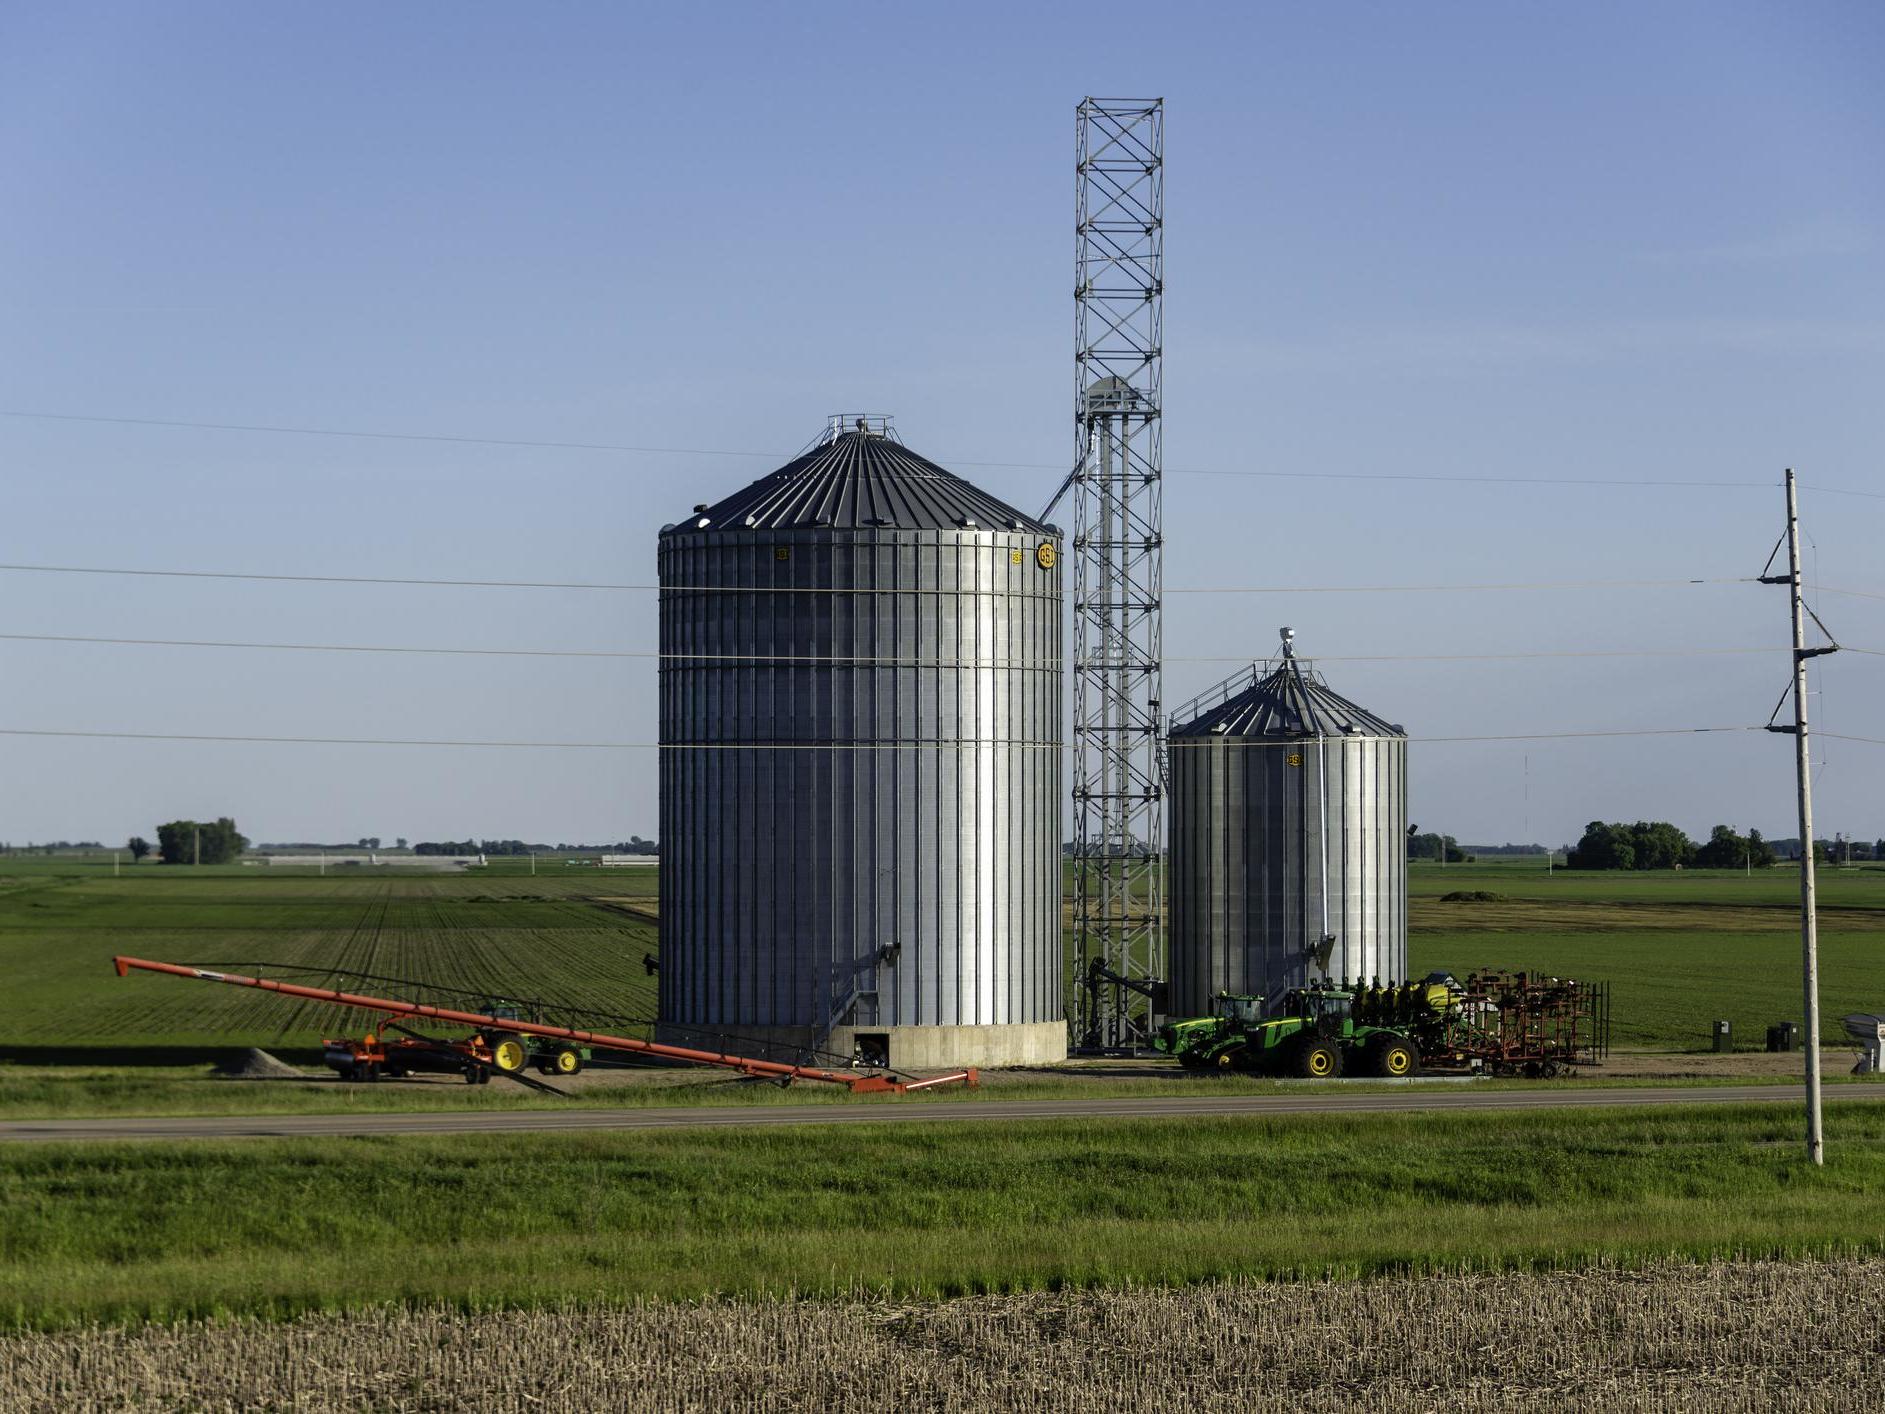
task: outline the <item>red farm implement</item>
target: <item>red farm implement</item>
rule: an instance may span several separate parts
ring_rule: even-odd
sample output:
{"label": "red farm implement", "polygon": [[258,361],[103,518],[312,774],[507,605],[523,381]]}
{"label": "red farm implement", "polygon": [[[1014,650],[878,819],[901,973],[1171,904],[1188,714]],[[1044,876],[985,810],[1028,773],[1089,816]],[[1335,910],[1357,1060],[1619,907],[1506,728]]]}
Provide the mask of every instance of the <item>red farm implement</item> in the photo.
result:
{"label": "red farm implement", "polygon": [[[974,1068],[917,1080],[878,1068],[834,1069],[673,1045],[554,1024],[510,1005],[475,1011],[365,995],[197,967],[119,956],[112,960],[121,978],[133,969],[260,990],[383,1015],[366,1037],[324,1041],[327,1062],[345,1078],[363,1080],[418,1071],[457,1072],[478,1083],[496,1074],[539,1089],[548,1089],[523,1073],[533,1065],[549,1074],[574,1074],[588,1051],[602,1051],[726,1069],[787,1084],[812,1081],[842,1085],[853,1093],[903,1093],[957,1083],[975,1086],[979,1078]],[[467,1029],[463,1033],[442,1039],[424,1035],[403,1024],[401,1019]]]}
{"label": "red farm implement", "polygon": [[1469,974],[1463,981],[1448,977],[1444,983],[1450,994],[1445,1005],[1417,1024],[1423,1061],[1429,1068],[1472,1068],[1502,1075],[1553,1076],[1570,1067],[1600,1064],[1609,1051],[1610,1015],[1609,984],[1549,976],[1541,973],[1486,971]]}

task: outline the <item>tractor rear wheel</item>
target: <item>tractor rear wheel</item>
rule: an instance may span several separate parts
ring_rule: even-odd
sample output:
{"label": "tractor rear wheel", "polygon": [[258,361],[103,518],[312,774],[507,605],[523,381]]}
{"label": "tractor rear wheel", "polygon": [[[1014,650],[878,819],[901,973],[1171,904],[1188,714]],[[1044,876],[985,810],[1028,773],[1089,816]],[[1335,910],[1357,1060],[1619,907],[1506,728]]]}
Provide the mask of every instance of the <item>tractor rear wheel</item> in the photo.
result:
{"label": "tractor rear wheel", "polygon": [[1420,1066],[1418,1053],[1406,1041],[1393,1037],[1382,1037],[1369,1046],[1369,1068],[1374,1075],[1386,1078],[1406,1078],[1418,1074]]}
{"label": "tractor rear wheel", "polygon": [[516,1075],[524,1071],[529,1062],[529,1051],[524,1039],[516,1033],[500,1032],[491,1036],[489,1041],[493,1066],[505,1075]]}
{"label": "tractor rear wheel", "polygon": [[1335,1044],[1319,1037],[1307,1037],[1298,1044],[1292,1059],[1294,1073],[1301,1078],[1324,1079],[1337,1078],[1342,1072],[1342,1053]]}

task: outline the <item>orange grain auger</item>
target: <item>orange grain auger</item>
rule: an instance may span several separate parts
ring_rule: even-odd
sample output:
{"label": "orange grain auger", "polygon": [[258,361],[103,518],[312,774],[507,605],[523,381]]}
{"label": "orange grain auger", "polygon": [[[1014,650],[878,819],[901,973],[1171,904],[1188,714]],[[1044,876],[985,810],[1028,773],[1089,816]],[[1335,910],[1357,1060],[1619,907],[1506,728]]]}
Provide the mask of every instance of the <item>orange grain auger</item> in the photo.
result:
{"label": "orange grain auger", "polygon": [[[522,1080],[528,1053],[524,1046],[506,1047],[506,1040],[527,1035],[576,1046],[663,1058],[686,1063],[724,1068],[786,1084],[802,1080],[840,1084],[854,1093],[904,1093],[958,1083],[975,1086],[979,1076],[975,1068],[921,1079],[905,1079],[881,1070],[831,1070],[641,1040],[520,1019],[312,987],[190,966],[119,956],[112,960],[119,977],[133,969],[257,989],[334,1005],[472,1027],[473,1036],[448,1045],[473,1068]],[[403,1042],[387,1042],[377,1034],[362,1042],[327,1042],[328,1047],[349,1046],[356,1065],[374,1066]],[[439,1044],[419,1038],[423,1045],[436,1052]]]}

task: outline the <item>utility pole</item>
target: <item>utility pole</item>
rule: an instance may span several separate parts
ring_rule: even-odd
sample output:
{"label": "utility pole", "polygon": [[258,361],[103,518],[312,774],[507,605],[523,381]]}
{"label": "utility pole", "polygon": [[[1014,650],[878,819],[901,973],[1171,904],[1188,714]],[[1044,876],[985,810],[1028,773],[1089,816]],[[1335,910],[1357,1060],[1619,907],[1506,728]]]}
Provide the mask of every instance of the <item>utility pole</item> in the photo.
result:
{"label": "utility pole", "polygon": [[1808,659],[1837,651],[1837,643],[1815,648],[1806,648],[1804,624],[1809,615],[1824,633],[1825,627],[1804,603],[1800,563],[1800,539],[1795,474],[1790,467],[1785,474],[1787,517],[1785,539],[1788,550],[1788,572],[1785,576],[1761,575],[1761,583],[1788,585],[1791,599],[1793,725],[1768,725],[1767,730],[1794,734],[1801,855],[1800,872],[1801,927],[1805,1016],[1805,1077],[1807,1105],[1807,1147],[1809,1160],[1817,1166],[1824,1163],[1821,1080],[1819,995],[1817,965],[1816,874],[1814,859],[1806,672]]}
{"label": "utility pole", "polygon": [[200,867],[200,824],[193,823],[193,868]]}

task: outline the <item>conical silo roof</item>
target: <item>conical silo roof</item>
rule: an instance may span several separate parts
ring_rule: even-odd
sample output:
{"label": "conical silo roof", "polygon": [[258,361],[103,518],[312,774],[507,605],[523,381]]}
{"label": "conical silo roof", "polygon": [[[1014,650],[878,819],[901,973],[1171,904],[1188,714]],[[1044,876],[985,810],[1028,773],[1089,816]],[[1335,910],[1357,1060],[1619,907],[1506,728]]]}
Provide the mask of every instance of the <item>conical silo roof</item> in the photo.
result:
{"label": "conical silo roof", "polygon": [[1329,689],[1320,677],[1292,656],[1266,675],[1257,678],[1225,700],[1172,729],[1172,737],[1209,736],[1311,738],[1321,736],[1405,737],[1404,727],[1389,722]]}
{"label": "conical silo roof", "polygon": [[903,445],[894,436],[866,427],[851,427],[826,437],[819,445],[739,491],[681,520],[676,529],[895,529],[959,531],[965,528],[1052,534],[1052,529]]}

